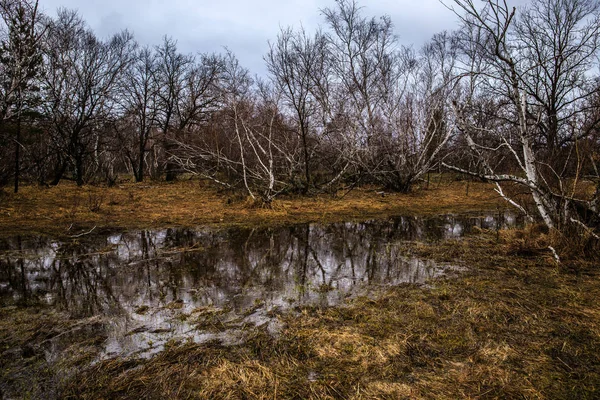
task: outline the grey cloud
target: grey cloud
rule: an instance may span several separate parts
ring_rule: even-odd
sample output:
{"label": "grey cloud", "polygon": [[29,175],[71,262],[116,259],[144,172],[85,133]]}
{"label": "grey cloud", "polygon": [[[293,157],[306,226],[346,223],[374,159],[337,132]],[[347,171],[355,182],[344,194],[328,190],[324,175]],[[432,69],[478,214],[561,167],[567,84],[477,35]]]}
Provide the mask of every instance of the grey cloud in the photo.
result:
{"label": "grey cloud", "polygon": [[[224,45],[233,51],[244,65],[254,72],[264,73],[263,56],[268,49],[268,41],[275,39],[280,27],[292,26],[299,27],[301,23],[307,31],[311,32],[324,22],[319,10],[334,5],[334,0],[289,0],[284,2],[272,0],[255,0],[251,2],[238,0],[166,0],[41,0],[42,8],[51,15],[55,15],[55,10],[60,6],[77,9],[88,23],[102,38],[124,29],[132,30],[140,44],[157,45],[165,34],[177,40],[181,51],[189,53],[221,51]],[[379,16],[385,14],[390,15],[395,25],[396,31],[403,45],[414,44],[417,48],[437,32],[452,29],[457,26],[457,18],[437,0],[362,0],[365,15]]]}
{"label": "grey cloud", "polygon": [[120,13],[112,11],[105,15],[100,18],[100,22],[96,32],[100,37],[105,37],[115,33],[124,29],[128,29],[125,23],[123,15]]}

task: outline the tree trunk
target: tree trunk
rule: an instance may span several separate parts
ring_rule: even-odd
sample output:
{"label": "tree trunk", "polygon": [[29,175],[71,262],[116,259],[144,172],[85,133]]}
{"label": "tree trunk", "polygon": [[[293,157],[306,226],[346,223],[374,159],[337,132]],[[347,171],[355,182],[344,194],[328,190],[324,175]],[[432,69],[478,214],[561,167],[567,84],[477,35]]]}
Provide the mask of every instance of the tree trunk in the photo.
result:
{"label": "tree trunk", "polygon": [[[135,177],[137,183],[142,182],[144,177],[144,149],[141,145],[140,147],[140,151],[138,168],[137,173]],[[136,167],[134,165],[134,171]]]}
{"label": "tree trunk", "polygon": [[310,169],[309,162],[308,146],[307,141],[307,131],[308,129],[305,123],[301,119],[300,125],[301,135],[302,139],[303,151],[305,175],[305,193],[308,193],[311,183]]}
{"label": "tree trunk", "polygon": [[164,148],[165,152],[166,161],[165,168],[165,180],[170,183],[176,179],[176,165],[170,159],[169,155],[173,148],[173,145],[169,139],[165,136]]}
{"label": "tree trunk", "polygon": [[59,162],[55,169],[55,174],[51,184],[53,186],[59,185],[58,184],[62,178],[66,170],[66,163],[62,162]]}
{"label": "tree trunk", "polygon": [[20,168],[20,153],[21,131],[21,119],[19,114],[17,121],[16,137],[15,144],[15,160],[14,183],[14,193],[18,193],[19,188]]}
{"label": "tree trunk", "polygon": [[83,156],[80,154],[76,154],[75,160],[76,176],[76,180],[77,186],[83,186],[84,182],[83,165]]}

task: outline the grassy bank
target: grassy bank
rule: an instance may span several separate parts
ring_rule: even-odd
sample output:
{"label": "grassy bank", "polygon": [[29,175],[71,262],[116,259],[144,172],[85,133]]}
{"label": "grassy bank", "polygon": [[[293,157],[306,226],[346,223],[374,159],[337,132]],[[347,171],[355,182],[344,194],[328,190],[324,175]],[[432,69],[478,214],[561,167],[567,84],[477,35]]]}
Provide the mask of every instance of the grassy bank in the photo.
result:
{"label": "grassy bank", "polygon": [[382,195],[372,188],[360,188],[332,195],[285,197],[278,198],[271,209],[260,208],[238,195],[222,191],[210,184],[192,180],[172,183],[145,183],[141,184],[125,183],[112,188],[94,186],[76,187],[73,183],[65,182],[56,187],[42,188],[35,186],[24,186],[18,194],[4,193],[0,198],[0,235],[30,234],[75,235],[95,228],[118,229],[154,228],[171,226],[288,224],[298,222],[351,220],[402,214],[435,214],[487,208],[495,209],[498,204],[504,205],[488,184],[479,183],[455,182],[431,183],[429,190],[417,190],[410,194],[387,193]]}
{"label": "grassy bank", "polygon": [[[48,310],[1,311],[0,342],[3,348],[12,348],[20,362],[11,364],[14,370],[2,379],[23,379],[33,395],[41,393],[36,385],[49,386],[57,397],[94,399],[143,398],[166,399],[193,398],[267,399],[271,398],[438,399],[476,398],[527,399],[591,399],[600,397],[600,319],[598,271],[593,264],[578,260],[557,265],[543,245],[544,235],[539,233],[504,232],[499,235],[484,232],[467,238],[435,244],[406,244],[406,252],[440,260],[460,260],[469,270],[456,279],[441,279],[426,287],[408,285],[391,289],[375,298],[357,298],[344,307],[323,309],[308,307],[277,315],[283,326],[280,336],[274,337],[261,328],[248,330],[246,343],[238,345],[175,343],[150,360],[111,359],[86,368],[93,342],[103,339],[101,331],[93,330],[97,320],[74,321]],[[43,341],[58,335],[72,335],[74,339],[64,352],[68,355],[60,373],[48,368],[40,351]]]}

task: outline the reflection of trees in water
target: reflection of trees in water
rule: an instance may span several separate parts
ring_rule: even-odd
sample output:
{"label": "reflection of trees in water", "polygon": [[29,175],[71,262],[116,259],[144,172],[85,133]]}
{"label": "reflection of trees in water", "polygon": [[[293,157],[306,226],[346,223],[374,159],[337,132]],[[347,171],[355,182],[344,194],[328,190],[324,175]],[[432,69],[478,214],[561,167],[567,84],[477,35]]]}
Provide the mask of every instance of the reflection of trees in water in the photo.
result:
{"label": "reflection of trees in water", "polygon": [[370,221],[362,223],[342,223],[326,225],[298,225],[286,228],[268,229],[233,229],[220,231],[181,229],[133,232],[113,235],[88,237],[77,242],[58,242],[42,239],[24,241],[19,237],[0,242],[0,249],[6,250],[0,258],[0,298],[5,301],[12,297],[24,301],[43,300],[47,292],[56,306],[80,316],[107,313],[129,312],[138,305],[163,306],[176,299],[199,305],[231,305],[236,309],[248,306],[253,300],[292,296],[299,302],[323,288],[346,289],[358,284],[381,283],[419,280],[425,272],[423,265],[407,259],[396,242],[402,240],[437,240],[462,234],[473,225],[484,227],[507,223],[498,219],[461,218],[448,216],[428,219],[410,217],[394,218],[387,221]]}
{"label": "reflection of trees in water", "polygon": [[[21,235],[11,241],[3,240],[1,243],[2,248],[8,252],[0,260],[0,281],[2,284],[0,287],[0,294],[5,297],[3,292],[12,293],[16,292],[19,293],[18,298],[20,304],[27,304],[29,300],[29,294],[30,290],[24,258],[22,256],[23,249]],[[10,257],[13,252],[16,256]]]}
{"label": "reflection of trees in water", "polygon": [[32,275],[32,270],[37,269],[30,267],[34,264],[37,265],[41,263],[40,259],[41,255],[30,251],[30,247],[37,248],[48,246],[48,241],[41,238],[33,240],[25,240],[20,235],[13,238],[0,240],[0,248],[2,251],[0,258],[0,301],[4,304],[8,304],[16,301],[17,304],[28,305],[35,303],[36,299],[32,294],[39,291],[40,282],[37,276]]}
{"label": "reflection of trees in water", "polygon": [[[58,309],[70,311],[74,315],[80,317],[104,313],[114,312],[118,304],[113,294],[113,288],[107,278],[114,272],[109,257],[94,254],[98,248],[98,243],[64,243],[38,240],[29,243],[26,251],[21,249],[21,237],[2,244],[3,249],[17,248],[23,254],[19,257],[4,256],[0,264],[0,281],[9,283],[0,292],[1,297],[5,302],[11,297],[19,302],[36,303],[44,302],[47,294],[51,296],[52,302]],[[13,272],[20,269],[18,277]]]}
{"label": "reflection of trees in water", "polygon": [[320,284],[331,287],[338,281],[343,278],[347,280],[349,285],[355,285],[359,283],[371,283],[380,275],[383,267],[387,270],[398,265],[395,254],[386,250],[386,246],[392,241],[396,240],[404,233],[401,229],[400,219],[389,222],[370,222],[358,224],[343,223],[312,227],[308,246],[311,257],[305,270],[311,272],[313,280],[317,275],[321,278]]}
{"label": "reflection of trees in water", "polygon": [[89,255],[91,248],[70,244],[63,244],[58,248],[55,259],[50,266],[52,270],[46,291],[53,293],[55,304],[61,308],[81,317],[94,315],[101,312],[106,313],[113,310],[118,304],[113,293],[113,289],[106,278],[112,272],[108,258]]}

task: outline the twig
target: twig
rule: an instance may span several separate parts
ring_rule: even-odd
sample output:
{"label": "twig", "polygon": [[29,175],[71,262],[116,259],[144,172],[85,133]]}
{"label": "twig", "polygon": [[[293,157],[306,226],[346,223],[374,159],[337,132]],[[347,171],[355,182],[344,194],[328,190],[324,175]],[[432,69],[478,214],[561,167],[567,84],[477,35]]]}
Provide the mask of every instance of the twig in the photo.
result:
{"label": "twig", "polygon": [[94,226],[90,231],[76,235],[71,235],[70,238],[78,238],[89,234],[93,232],[96,228],[96,226]]}
{"label": "twig", "polygon": [[559,264],[561,263],[560,258],[558,254],[554,248],[555,247],[549,246],[548,247],[548,248],[553,254],[555,261]]}
{"label": "twig", "polygon": [[355,182],[351,184],[349,189],[341,196],[340,200],[345,198],[357,185],[358,181]]}
{"label": "twig", "polygon": [[576,219],[571,217],[570,220],[572,222],[582,227],[591,235],[597,240],[600,240],[600,236],[597,235],[591,228],[587,226],[582,222]]}

